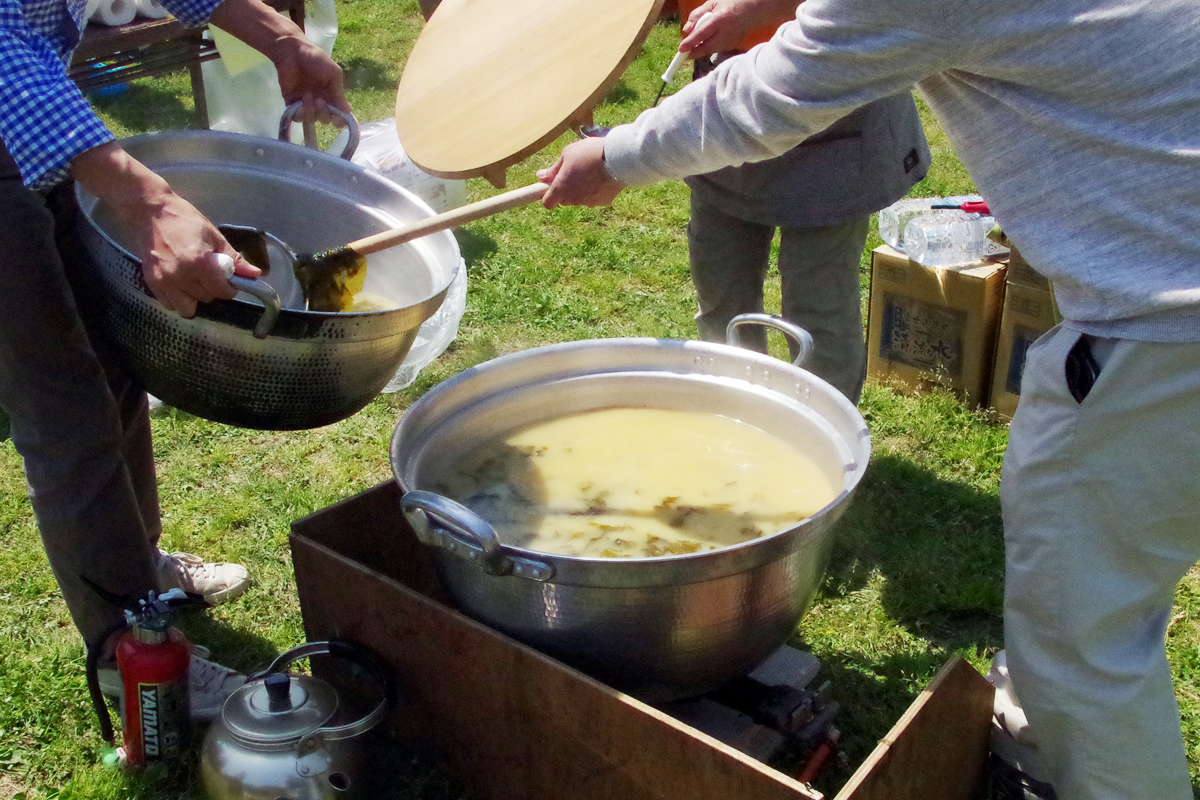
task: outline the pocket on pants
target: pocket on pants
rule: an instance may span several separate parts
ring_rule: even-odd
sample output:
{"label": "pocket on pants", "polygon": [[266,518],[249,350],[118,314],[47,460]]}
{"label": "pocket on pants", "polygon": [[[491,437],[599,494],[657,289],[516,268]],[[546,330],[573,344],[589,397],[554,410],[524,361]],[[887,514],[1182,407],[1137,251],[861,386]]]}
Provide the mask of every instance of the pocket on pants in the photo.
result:
{"label": "pocket on pants", "polygon": [[1100,376],[1101,368],[1092,351],[1092,337],[1083,333],[1068,352],[1064,366],[1064,372],[1067,389],[1076,402],[1082,404],[1090,394]]}

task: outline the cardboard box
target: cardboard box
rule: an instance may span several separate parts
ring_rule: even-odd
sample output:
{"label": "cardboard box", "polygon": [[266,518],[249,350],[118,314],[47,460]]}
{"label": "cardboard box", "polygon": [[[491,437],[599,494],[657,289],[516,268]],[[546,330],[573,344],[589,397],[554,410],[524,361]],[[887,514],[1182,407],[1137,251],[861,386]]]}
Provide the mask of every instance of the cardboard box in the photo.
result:
{"label": "cardboard box", "polygon": [[[309,642],[340,636],[373,653],[391,674],[399,701],[387,721],[391,746],[425,755],[482,800],[541,800],[553,796],[577,800],[822,800],[818,792],[652,706],[642,703],[456,612],[446,600],[428,549],[419,543],[399,511],[400,488],[390,480],[292,523],[290,544],[305,631]],[[993,702],[993,686],[961,658],[953,657],[847,782],[834,800],[973,800],[986,775]],[[384,752],[375,760],[386,770],[398,761],[395,753]],[[337,685],[335,674],[320,673]]]}
{"label": "cardboard box", "polygon": [[1010,284],[1017,284],[1050,291],[1050,281],[1035,269],[1024,257],[1016,247],[1012,245],[1007,263],[1006,282]]}
{"label": "cardboard box", "polygon": [[1061,320],[1049,282],[1021,260],[1025,265],[1017,270],[1018,280],[1008,280],[997,341],[990,403],[999,418],[1006,421],[1011,420],[1019,400],[1026,353],[1030,345]]}
{"label": "cardboard box", "polygon": [[996,262],[983,262],[946,268],[931,268],[912,261],[886,245],[873,250],[868,323],[868,377],[881,381],[897,381],[921,392],[938,385],[954,391],[972,408],[985,405],[992,378],[992,366],[1004,288],[1005,264]]}

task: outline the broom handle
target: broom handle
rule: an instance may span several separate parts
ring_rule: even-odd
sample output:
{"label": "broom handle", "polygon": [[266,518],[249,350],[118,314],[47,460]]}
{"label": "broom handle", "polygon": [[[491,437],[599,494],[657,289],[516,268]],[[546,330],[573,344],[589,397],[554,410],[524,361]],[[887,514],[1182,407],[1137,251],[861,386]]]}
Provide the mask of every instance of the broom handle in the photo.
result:
{"label": "broom handle", "polygon": [[538,183],[510,191],[433,216],[405,226],[380,233],[349,243],[346,247],[363,256],[378,252],[414,239],[486,217],[540,199],[549,187],[546,183]]}

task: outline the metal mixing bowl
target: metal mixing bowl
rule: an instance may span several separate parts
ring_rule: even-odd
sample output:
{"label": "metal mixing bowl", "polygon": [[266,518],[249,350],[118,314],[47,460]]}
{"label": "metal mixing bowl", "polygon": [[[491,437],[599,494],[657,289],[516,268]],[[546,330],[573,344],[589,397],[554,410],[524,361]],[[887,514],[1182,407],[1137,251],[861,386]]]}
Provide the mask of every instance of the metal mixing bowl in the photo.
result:
{"label": "metal mixing bowl", "polygon": [[[304,311],[292,287],[278,286],[285,307],[264,338],[254,336],[265,307],[247,293],[233,300],[203,304],[191,321],[165,309],[149,294],[123,232],[94,196],[79,187],[77,195],[85,217],[82,234],[97,268],[91,271],[93,290],[103,298],[101,324],[148,392],[172,406],[207,419],[242,427],[273,430],[307,429],[333,423],[356,413],[380,392],[405,358],[422,323],[438,309],[462,261],[455,238],[446,230],[369,257],[365,290],[394,300],[396,308],[374,312],[328,313]],[[297,252],[320,251],[433,215],[433,210],[416,195],[342,158],[285,142],[216,131],[167,131],[123,139],[125,149],[160,175],[214,223],[258,227],[278,237]],[[281,267],[268,281],[290,278],[290,270]]]}

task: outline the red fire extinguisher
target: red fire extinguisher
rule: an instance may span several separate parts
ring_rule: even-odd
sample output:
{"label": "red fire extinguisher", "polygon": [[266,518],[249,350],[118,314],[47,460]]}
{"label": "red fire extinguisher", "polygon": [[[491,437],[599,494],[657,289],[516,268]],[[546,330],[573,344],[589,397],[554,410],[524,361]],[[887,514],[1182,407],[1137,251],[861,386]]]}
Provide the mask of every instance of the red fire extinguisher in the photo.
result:
{"label": "red fire extinguisher", "polygon": [[147,603],[148,613],[134,620],[117,644],[116,659],[124,690],[123,744],[128,765],[136,767],[146,766],[154,762],[174,759],[180,755],[188,732],[190,719],[188,690],[189,644],[183,634],[173,627],[174,613],[164,602]]}
{"label": "red fire extinguisher", "polygon": [[[124,621],[108,631],[101,642],[114,635],[118,635],[115,656],[123,687],[122,709],[124,762],[131,767],[145,767],[175,759],[184,751],[190,728],[190,712],[188,688],[190,645],[182,633],[172,626],[179,605],[207,605],[201,597],[175,589],[164,593],[151,592],[147,598],[125,608]],[[97,645],[88,648],[88,678],[93,702],[105,740],[112,744],[114,736],[107,708],[99,689],[96,654],[101,648]]]}

